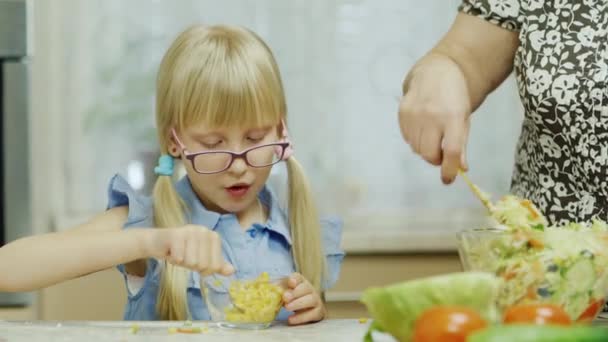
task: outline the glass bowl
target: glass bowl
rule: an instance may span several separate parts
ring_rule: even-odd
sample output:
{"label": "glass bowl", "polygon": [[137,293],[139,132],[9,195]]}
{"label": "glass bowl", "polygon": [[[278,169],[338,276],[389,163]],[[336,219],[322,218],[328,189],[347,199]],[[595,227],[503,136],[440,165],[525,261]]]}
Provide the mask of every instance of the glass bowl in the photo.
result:
{"label": "glass bowl", "polygon": [[283,305],[282,295],[287,288],[288,277],[271,277],[265,272],[255,278],[245,279],[238,279],[234,276],[228,277],[217,275],[213,275],[203,278],[201,286],[210,315],[212,320],[222,327],[246,329],[267,329],[275,319]]}
{"label": "glass bowl", "polygon": [[497,304],[499,312],[503,313],[511,307],[519,304],[548,303],[557,305],[564,309],[573,321],[590,322],[594,320],[603,308],[608,291],[608,232],[592,231],[593,230],[577,231],[561,229],[522,231],[510,231],[486,229],[464,231],[457,234],[459,256],[465,271],[483,271],[493,273],[501,279],[501,284]]}

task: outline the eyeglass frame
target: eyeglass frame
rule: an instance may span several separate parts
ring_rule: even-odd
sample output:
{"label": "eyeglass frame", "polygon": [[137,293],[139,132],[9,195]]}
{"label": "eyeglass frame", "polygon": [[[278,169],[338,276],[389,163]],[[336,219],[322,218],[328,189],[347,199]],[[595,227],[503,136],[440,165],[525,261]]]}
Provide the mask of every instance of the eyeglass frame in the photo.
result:
{"label": "eyeglass frame", "polygon": [[[291,142],[284,138],[283,141],[272,143],[257,145],[246,149],[240,152],[235,152],[226,150],[191,152],[187,150],[186,146],[182,143],[174,129],[172,127],[171,132],[173,137],[182,151],[185,158],[189,160],[194,171],[200,174],[214,174],[223,172],[229,169],[236,159],[243,159],[248,167],[259,168],[263,168],[271,166],[283,161],[287,149],[291,146]],[[226,167],[218,171],[208,172],[202,172],[197,169],[193,159],[200,155],[217,154],[219,153],[228,154],[231,158]],[[250,163],[246,154],[253,150],[264,147],[268,147],[271,146],[275,146],[275,154],[277,154],[278,160],[270,164],[262,166],[255,166]],[[280,154],[276,152],[280,146]]]}

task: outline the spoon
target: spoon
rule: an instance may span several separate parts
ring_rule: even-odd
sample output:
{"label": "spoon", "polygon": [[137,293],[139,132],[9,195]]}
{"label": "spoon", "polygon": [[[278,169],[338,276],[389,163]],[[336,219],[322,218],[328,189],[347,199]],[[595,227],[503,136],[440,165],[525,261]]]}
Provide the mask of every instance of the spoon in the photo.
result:
{"label": "spoon", "polygon": [[465,172],[460,169],[458,170],[459,174],[475,195],[482,203],[491,215],[492,214],[494,213],[495,209],[490,199],[486,194],[481,191],[479,187],[472,182],[466,174]]}

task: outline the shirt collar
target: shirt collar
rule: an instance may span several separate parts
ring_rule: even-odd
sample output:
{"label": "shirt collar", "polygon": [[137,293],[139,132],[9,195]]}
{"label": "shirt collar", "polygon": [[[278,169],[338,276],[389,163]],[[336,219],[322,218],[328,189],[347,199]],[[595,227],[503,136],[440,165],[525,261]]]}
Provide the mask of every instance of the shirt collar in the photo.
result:
{"label": "shirt collar", "polygon": [[[217,227],[222,215],[216,212],[208,210],[202,203],[193,189],[188,177],[184,175],[175,185],[176,190],[183,200],[190,211],[189,216],[191,223],[205,226],[215,231]],[[261,226],[280,235],[291,245],[292,243],[287,216],[280,206],[277,196],[272,192],[270,188],[265,185],[257,196],[263,205],[269,209],[269,216],[267,222]]]}
{"label": "shirt collar", "polygon": [[193,224],[202,225],[211,229],[215,230],[220,219],[221,214],[206,209],[194,191],[187,176],[183,176],[175,185],[176,190],[182,198],[189,210],[189,221]]}
{"label": "shirt collar", "polygon": [[268,229],[280,235],[291,245],[292,243],[288,220],[286,213],[282,210],[277,197],[268,186],[264,186],[258,196],[263,205],[269,209],[269,216],[265,226]]}

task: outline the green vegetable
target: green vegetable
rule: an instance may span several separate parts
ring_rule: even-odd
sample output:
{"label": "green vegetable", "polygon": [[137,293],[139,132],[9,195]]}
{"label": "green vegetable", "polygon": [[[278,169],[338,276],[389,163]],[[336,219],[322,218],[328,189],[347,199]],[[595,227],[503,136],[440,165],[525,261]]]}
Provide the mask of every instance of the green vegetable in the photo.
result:
{"label": "green vegetable", "polygon": [[538,224],[531,227],[531,228],[535,230],[543,231],[545,230],[545,226],[542,224]]}
{"label": "green vegetable", "polygon": [[361,300],[366,306],[374,320],[367,333],[364,341],[372,341],[372,331],[386,332],[401,341],[408,341],[411,337],[415,320],[426,310],[437,305],[453,305],[469,307],[479,312],[481,316],[492,322],[497,320],[498,315],[495,303],[499,284],[499,280],[492,274],[480,272],[464,272],[437,276],[405,282],[381,288],[370,288],[365,291]]}
{"label": "green vegetable", "polygon": [[[512,230],[497,234],[493,233],[479,234],[480,238],[470,234],[461,239],[460,252],[468,270],[493,272],[505,280],[498,297],[499,310],[505,310],[512,306],[526,302],[542,302],[555,304],[563,308],[573,320],[577,319],[591,303],[605,296],[608,290],[608,256],[605,252],[608,248],[608,234],[589,230],[588,224],[571,223],[565,226],[555,227],[545,227],[545,231],[531,230]],[[534,240],[534,248],[522,248],[522,243],[527,241],[530,246]],[[595,221],[596,230],[604,229],[601,221]]]}
{"label": "green vegetable", "polygon": [[558,326],[520,325],[505,325],[503,326],[494,326],[474,333],[467,338],[467,342],[603,342],[608,341],[608,329],[600,327],[580,326],[572,326],[568,327],[562,326]]}
{"label": "green vegetable", "polygon": [[385,332],[382,328],[378,323],[378,321],[373,321],[370,325],[370,326],[364,337],[364,342],[373,342],[373,338],[372,334],[374,331],[381,332]]}
{"label": "green vegetable", "polygon": [[561,290],[563,294],[558,292],[557,296],[566,299],[564,307],[565,309],[571,317],[577,317],[588,305],[590,300],[589,295],[590,291],[594,286],[597,281],[592,261],[584,257],[582,257],[571,266],[568,269],[565,274],[565,281]]}

